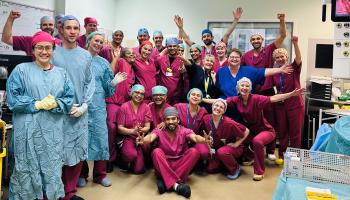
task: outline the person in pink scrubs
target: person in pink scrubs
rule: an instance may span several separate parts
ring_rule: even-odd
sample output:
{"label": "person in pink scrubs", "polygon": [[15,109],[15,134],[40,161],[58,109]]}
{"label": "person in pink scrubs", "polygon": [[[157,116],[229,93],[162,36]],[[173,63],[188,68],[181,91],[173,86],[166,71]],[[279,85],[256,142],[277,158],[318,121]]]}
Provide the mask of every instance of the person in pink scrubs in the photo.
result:
{"label": "person in pink scrubs", "polygon": [[[140,28],[138,31],[137,39],[139,43],[139,46],[133,48],[133,50],[137,58],[142,57],[140,52],[140,48],[141,48],[143,42],[148,41],[149,41],[150,38],[148,30],[145,28]],[[157,49],[152,47],[151,52],[151,54],[150,58],[153,58],[151,59],[156,60],[159,55],[159,53]]]}
{"label": "person in pink scrubs", "polygon": [[158,53],[160,53],[167,47],[163,46],[163,39],[164,41],[163,33],[160,31],[154,31],[153,35],[153,39],[155,46],[155,47],[158,51]]}
{"label": "person in pink scrubs", "polygon": [[107,164],[107,172],[109,173],[113,171],[113,162],[115,162],[117,157],[117,114],[122,104],[130,100],[130,91],[132,86],[135,82],[135,75],[133,67],[135,60],[135,56],[131,48],[125,48],[121,53],[121,58],[114,57],[111,65],[115,75],[119,72],[125,72],[127,75],[127,79],[116,86],[116,91],[119,92],[114,93],[112,97],[106,98],[107,120],[108,136],[109,146],[109,150],[110,158]]}
{"label": "person in pink scrubs", "polygon": [[[301,93],[300,95],[288,99],[282,102],[275,104],[275,114],[278,119],[277,124],[280,142],[279,157],[276,161],[277,164],[283,164],[283,154],[286,150],[289,142],[289,147],[299,148],[301,147],[302,131],[304,120],[304,101]],[[301,55],[298,43],[298,37],[293,35],[292,40],[295,52],[295,57],[293,63],[288,64],[288,53],[286,49],[282,48],[276,49],[273,53],[273,58],[276,64],[280,67],[286,65],[291,66],[294,70],[291,74],[279,75],[273,75],[273,83],[277,88],[278,94],[282,94],[290,92],[296,89],[301,87],[300,83],[301,65],[302,64]]]}
{"label": "person in pink scrubs", "polygon": [[156,63],[159,68],[158,79],[158,84],[164,86],[168,89],[168,100],[169,104],[173,105],[180,102],[183,91],[183,86],[181,83],[182,77],[184,72],[183,68],[183,64],[189,65],[191,64],[188,60],[181,56],[178,56],[178,42],[179,42],[177,38],[166,38],[166,50],[164,50],[164,55],[161,54],[157,59]]}
{"label": "person in pink scrubs", "polygon": [[191,190],[189,185],[184,183],[188,180],[189,174],[199,158],[199,152],[194,148],[189,148],[187,145],[189,141],[196,143],[210,143],[210,140],[208,136],[202,137],[196,134],[191,130],[179,125],[179,114],[175,107],[167,107],[164,112],[164,117],[165,129],[156,129],[146,136],[141,135],[141,136],[137,138],[139,144],[148,144],[157,141],[158,147],[152,151],[152,157],[153,163],[156,173],[159,177],[157,181],[158,192],[161,194],[172,189],[178,194],[188,198],[191,196]]}
{"label": "person in pink scrubs", "polygon": [[139,51],[140,56],[136,58],[134,65],[134,69],[136,77],[136,83],[143,85],[145,88],[145,92],[144,99],[146,103],[152,102],[151,101],[152,95],[152,91],[151,91],[154,86],[156,86],[156,79],[157,71],[154,60],[151,58],[151,54],[153,47],[152,43],[148,40],[141,43]]}
{"label": "person in pink scrubs", "polygon": [[[167,100],[167,95],[168,91],[166,87],[158,85],[152,88],[152,101],[149,105],[152,115],[152,129],[157,128],[164,128],[164,123],[163,125],[162,122],[163,120],[163,115],[164,109],[171,106],[166,102]],[[162,124],[161,126],[158,124]]]}
{"label": "person in pink scrubs", "polygon": [[64,16],[63,14],[59,14],[55,16],[55,23],[56,35],[54,37],[61,40],[63,39],[63,37],[59,30],[62,25],[61,20]]}
{"label": "person in pink scrubs", "polygon": [[[27,54],[25,55],[32,56],[34,60],[34,57],[33,52],[31,44],[32,44],[33,36],[13,36],[12,34],[13,24],[15,20],[21,17],[21,12],[19,11],[11,10],[11,11],[7,19],[3,28],[1,41],[7,44],[12,46],[14,51],[23,51]],[[54,31],[54,21],[52,17],[50,16],[43,16],[40,20],[40,29],[45,32],[50,33],[48,34],[53,35]],[[60,45],[61,44],[61,40],[57,39],[55,39],[55,43],[56,45]]]}
{"label": "person in pink scrubs", "polygon": [[85,48],[86,43],[86,39],[89,34],[98,30],[97,29],[98,24],[96,19],[91,17],[86,17],[84,20],[84,26],[85,30],[86,30],[84,35],[79,36],[77,40],[78,45],[82,48]]}
{"label": "person in pink scrubs", "polygon": [[264,146],[272,142],[275,138],[275,132],[274,128],[270,125],[264,116],[263,110],[266,106],[276,102],[283,101],[294,96],[298,96],[302,94],[302,89],[296,89],[288,93],[273,95],[275,96],[266,96],[255,94],[251,94],[252,84],[249,78],[243,77],[237,83],[237,92],[239,92],[239,96],[229,97],[227,101],[228,106],[235,106],[240,113],[244,121],[249,129],[252,133],[248,139],[252,145],[252,149],[254,152],[254,173],[253,180],[258,181],[262,180],[264,176],[265,169],[264,162]]}
{"label": "person in pink scrubs", "polygon": [[222,99],[218,99],[213,102],[212,107],[212,114],[206,115],[203,119],[204,123],[203,124],[205,132],[209,134],[212,138],[213,142],[210,146],[211,150],[210,151],[211,153],[207,160],[207,164],[206,171],[209,173],[215,173],[220,172],[226,173],[226,177],[231,180],[234,180],[238,178],[240,174],[240,167],[236,159],[240,157],[243,153],[243,141],[248,137],[249,131],[246,127],[238,123],[226,116],[224,114],[227,108],[226,101]]}
{"label": "person in pink scrubs", "polygon": [[[210,54],[214,55],[216,59],[216,61],[213,68],[216,73],[219,68],[220,64],[217,53],[215,48],[214,37],[212,33],[209,29],[204,29],[202,32],[202,40],[204,44],[204,46],[202,46],[201,56],[201,60],[203,60],[205,56],[205,55]],[[234,20],[223,36],[220,41],[221,41],[226,44],[227,44],[229,38],[231,34],[234,30],[243,12],[243,9],[239,7],[233,13]],[[185,41],[188,46],[192,46],[194,43],[187,34],[184,30],[183,24],[183,20],[180,16],[176,15],[174,19],[175,22],[179,30],[179,36]]]}
{"label": "person in pink scrubs", "polygon": [[[272,68],[273,66],[272,52],[277,48],[281,46],[286,36],[285,14],[280,13],[276,15],[280,22],[279,27],[279,34],[274,42],[264,47],[263,45],[264,39],[262,35],[258,33],[252,34],[250,40],[251,46],[252,44],[253,49],[247,52],[242,56],[241,63],[244,67],[245,65],[260,68]],[[271,96],[275,94],[273,87],[272,77],[265,77],[264,84],[260,85],[260,84],[256,85],[255,89],[255,93],[263,95]],[[270,124],[274,127],[276,127],[276,122],[273,105],[269,105],[264,110],[266,118]],[[268,155],[269,160],[275,161],[276,157],[274,153],[275,151],[275,141],[268,145],[267,149]]]}
{"label": "person in pink scrubs", "polygon": [[145,93],[145,88],[141,85],[137,84],[132,87],[130,92],[131,100],[122,104],[122,105],[117,115],[118,133],[123,136],[121,150],[123,165],[123,167],[127,169],[131,172],[136,174],[145,173],[144,158],[144,152],[145,148],[143,146],[136,143],[136,138],[140,135],[146,134],[150,129],[150,124],[152,120],[152,115],[149,106],[143,101]]}
{"label": "person in pink scrubs", "polygon": [[227,50],[227,46],[224,42],[220,41],[217,45],[216,43],[215,49],[218,57],[219,63],[219,68],[224,66],[228,66]]}
{"label": "person in pink scrubs", "polygon": [[115,30],[112,36],[112,43],[102,48],[101,52],[98,54],[102,57],[106,59],[111,63],[114,57],[119,58],[122,51],[123,51],[124,47],[121,45],[123,40],[124,36],[123,32],[120,30]]}
{"label": "person in pink scrubs", "polygon": [[[194,88],[189,91],[187,95],[187,99],[188,103],[179,103],[174,105],[174,106],[177,110],[179,114],[179,116],[180,124],[185,127],[191,129],[195,133],[199,135],[203,135],[202,128],[203,118],[207,113],[206,109],[204,107],[200,107],[199,103],[200,104],[203,98],[203,94],[198,88]],[[195,148],[199,151],[200,155],[200,160],[205,160],[209,155],[210,154],[208,146],[204,144],[195,144]]]}

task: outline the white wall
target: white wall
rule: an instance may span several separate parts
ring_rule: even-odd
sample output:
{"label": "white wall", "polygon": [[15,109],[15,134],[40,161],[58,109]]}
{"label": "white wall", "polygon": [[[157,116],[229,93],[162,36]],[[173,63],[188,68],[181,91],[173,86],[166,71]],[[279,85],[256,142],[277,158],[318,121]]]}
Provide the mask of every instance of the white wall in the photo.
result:
{"label": "white wall", "polygon": [[294,34],[299,35],[304,66],[303,69],[302,80],[305,80],[306,74],[308,39],[313,38],[323,38],[328,39],[333,38],[333,24],[330,20],[330,5],[328,5],[328,18],[326,23],[321,21],[321,0],[222,0],[213,1],[211,0],[153,0],[149,1],[139,0],[117,0],[114,11],[116,20],[115,27],[124,31],[125,35],[125,41],[135,39],[137,31],[140,27],[147,27],[151,33],[155,30],[161,30],[166,34],[177,33],[177,28],[173,21],[173,15],[178,14],[184,18],[185,29],[194,41],[201,42],[200,34],[202,29],[207,27],[207,21],[228,21],[233,19],[232,12],[236,7],[241,6],[244,10],[241,21],[277,21],[276,14],[280,12],[286,13],[286,20],[294,22]]}
{"label": "white wall", "polygon": [[[114,0],[85,0],[81,1],[73,0],[65,0],[65,14],[69,14],[73,15],[78,18],[78,19],[83,27],[84,24],[83,19],[86,17],[92,17],[96,18],[99,24],[99,27],[110,30],[113,30],[115,25],[115,20],[114,16],[115,10],[114,11],[116,1]],[[86,31],[82,28],[82,32]],[[58,1],[64,1],[62,0],[55,0]]]}
{"label": "white wall", "polygon": [[45,9],[55,10],[55,0],[7,0],[9,1],[22,4],[33,6],[41,8],[47,8]]}

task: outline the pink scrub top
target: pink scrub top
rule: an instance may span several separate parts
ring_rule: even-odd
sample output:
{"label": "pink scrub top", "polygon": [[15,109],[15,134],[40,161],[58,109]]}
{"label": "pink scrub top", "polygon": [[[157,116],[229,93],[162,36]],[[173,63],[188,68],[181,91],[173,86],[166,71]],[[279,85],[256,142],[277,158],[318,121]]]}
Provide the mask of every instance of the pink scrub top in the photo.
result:
{"label": "pink scrub top", "polygon": [[159,113],[157,113],[156,108],[156,106],[154,102],[152,102],[148,104],[150,108],[152,115],[152,127],[155,128],[157,127],[157,125],[164,121],[163,114],[163,113],[165,109],[166,108],[171,106],[167,103],[166,102],[160,110]]}
{"label": "pink scrub top", "polygon": [[166,158],[170,158],[174,159],[179,158],[184,155],[184,154],[188,148],[188,142],[190,139],[190,135],[195,133],[191,130],[186,128],[180,125],[179,125],[176,130],[176,134],[174,138],[172,140],[169,136],[169,134],[166,130],[162,130],[157,128],[152,131],[152,133],[158,136],[158,147],[163,150],[163,151],[166,156]]}
{"label": "pink scrub top", "polygon": [[175,104],[174,106],[177,110],[179,114],[180,124],[185,127],[190,129],[194,132],[199,135],[203,135],[201,127],[203,122],[203,118],[207,113],[206,109],[202,107],[200,107],[198,112],[197,113],[194,117],[191,116],[189,112],[189,104],[185,103],[177,103],[179,104]]}
{"label": "pink scrub top", "polygon": [[[150,57],[154,60],[155,60],[159,57],[159,53],[157,49],[156,48],[152,48],[152,51]],[[138,58],[142,57],[140,55],[140,46],[139,46],[132,48],[132,49],[136,57]]]}
{"label": "pink scrub top", "polygon": [[[264,47],[263,47],[259,54],[256,56],[254,56],[254,52],[255,51],[251,50],[247,52],[242,56],[241,63],[242,66],[251,66],[259,68],[272,68],[274,62],[272,56],[273,51],[277,48],[274,42]],[[257,85],[254,92],[258,93],[271,88],[273,87],[272,78],[270,77],[265,77],[265,80],[263,85]]]}
{"label": "pink scrub top", "polygon": [[127,74],[127,78],[125,81],[118,83],[116,87],[116,92],[112,95],[114,96],[106,98],[106,102],[120,105],[130,100],[130,92],[131,88],[135,81],[135,74],[133,69],[130,65],[125,59],[121,58],[117,60],[117,64],[118,68],[117,67],[114,73],[116,73],[115,74],[119,72],[126,72]]}
{"label": "pink scrub top", "polygon": [[[111,63],[113,59],[113,57],[112,53],[113,49],[112,47],[108,45],[109,46],[104,46],[101,50],[99,54],[99,55],[107,60]],[[120,54],[124,49],[124,47],[121,47],[120,52],[121,50]]]}
{"label": "pink scrub top", "polygon": [[154,61],[151,59],[149,59],[149,64],[147,64],[141,59],[136,57],[134,65],[135,69],[136,82],[144,86],[145,88],[145,100],[150,101],[152,96],[152,89],[155,85],[156,87],[156,80],[157,70]]}
{"label": "pink scrub top", "polygon": [[[226,116],[222,117],[217,128],[216,129],[212,120],[212,115],[208,114],[203,118],[203,122],[204,130],[205,130],[207,134],[211,131],[212,132],[213,142],[213,146],[216,150],[217,149],[229,143],[234,143],[236,140],[236,138],[243,138],[246,128],[245,126],[238,123]],[[243,145],[240,146],[243,147]]]}
{"label": "pink scrub top", "polygon": [[263,131],[270,131],[274,132],[274,131],[273,127],[269,124],[263,114],[263,109],[267,106],[271,104],[271,102],[270,97],[261,95],[254,94],[250,94],[248,100],[247,105],[245,105],[244,106],[242,97],[240,96],[229,97],[227,100],[227,104],[232,107],[235,106],[240,113],[243,119],[247,124],[249,129],[255,134],[257,134]]}
{"label": "pink scrub top", "polygon": [[85,34],[80,36],[79,36],[76,41],[81,48],[85,49],[86,43],[86,35]]}
{"label": "pink scrub top", "polygon": [[[291,92],[295,89],[297,88],[301,88],[300,82],[301,66],[301,62],[298,66],[294,61],[288,66],[290,66],[295,70],[290,74],[282,74],[274,75],[273,78],[273,82],[274,84],[277,88],[278,93],[281,94]],[[298,96],[295,96],[288,99],[284,100],[284,104],[288,110],[293,109],[300,108],[304,106],[304,101],[302,95]]]}
{"label": "pink scrub top", "polygon": [[[27,54],[26,55],[34,57],[32,50],[32,45],[31,45],[33,38],[33,36],[14,36],[12,37],[13,41],[13,50],[18,51],[23,51]],[[55,44],[57,45],[61,45],[62,41],[59,39],[55,38]]]}
{"label": "pink scrub top", "polygon": [[169,100],[173,99],[173,97],[175,97],[179,100],[183,91],[183,89],[179,81],[183,79],[179,70],[183,64],[180,58],[176,57],[172,63],[171,65],[170,63],[168,54],[163,56],[159,56],[157,60],[157,64],[159,67],[158,81],[158,85],[162,85],[168,89],[168,94],[167,96]]}
{"label": "pink scrub top", "polygon": [[[126,128],[131,129],[133,128],[139,123],[143,126],[147,123],[152,121],[152,115],[149,107],[146,103],[142,102],[139,106],[139,107],[136,113],[134,111],[131,104],[131,101],[130,101],[123,103],[118,113],[117,114],[117,123],[118,125],[122,125]],[[129,136],[135,138],[138,136],[132,135]]]}

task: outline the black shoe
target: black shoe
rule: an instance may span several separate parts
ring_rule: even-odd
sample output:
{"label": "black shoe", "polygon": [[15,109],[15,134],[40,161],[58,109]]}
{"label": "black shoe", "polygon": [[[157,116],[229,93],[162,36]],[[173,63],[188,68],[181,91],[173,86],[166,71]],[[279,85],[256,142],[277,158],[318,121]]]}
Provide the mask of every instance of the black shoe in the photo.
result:
{"label": "black shoe", "polygon": [[114,167],[113,164],[114,163],[108,162],[107,163],[106,172],[109,173],[113,172]]}
{"label": "black shoe", "polygon": [[157,179],[156,182],[158,189],[159,194],[162,194],[166,192],[166,188],[164,183],[162,179]]}
{"label": "black shoe", "polygon": [[70,200],[83,200],[85,199],[79,196],[75,195],[71,197]]}
{"label": "black shoe", "polygon": [[178,185],[176,189],[176,193],[187,198],[190,198],[191,194],[191,190],[189,185],[181,183],[181,184]]}

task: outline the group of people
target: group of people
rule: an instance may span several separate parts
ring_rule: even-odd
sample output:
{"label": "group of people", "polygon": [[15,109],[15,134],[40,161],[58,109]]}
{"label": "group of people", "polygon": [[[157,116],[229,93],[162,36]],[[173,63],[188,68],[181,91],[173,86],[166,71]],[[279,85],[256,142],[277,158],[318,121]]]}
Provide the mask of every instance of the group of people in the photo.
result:
{"label": "group of people", "polygon": [[[76,195],[77,188],[86,186],[89,169],[86,159],[93,161],[93,181],[106,187],[112,186],[112,182],[107,176],[107,172],[112,172],[116,162],[120,169],[137,174],[143,173],[150,164],[155,170],[159,194],[172,190],[188,199],[191,195],[191,188],[186,182],[192,170],[205,171],[209,173],[221,172],[230,180],[236,180],[240,174],[240,164],[253,164],[254,172],[253,180],[260,181],[264,176],[265,146],[268,159],[283,164],[283,153],[288,146],[300,147],[304,108],[300,83],[301,57],[297,37],[293,35],[292,40],[295,51],[294,61],[290,64],[286,49],[280,48],[286,36],[285,14],[278,14],[280,33],[272,44],[264,46],[264,37],[258,33],[252,34],[250,39],[253,49],[243,54],[238,48],[227,49],[227,43],[244,11],[238,7],[233,13],[233,22],[218,44],[214,44],[212,32],[207,28],[202,31],[203,46],[193,42],[185,31],[183,18],[176,14],[174,21],[179,30],[178,38],[167,38],[163,47],[163,33],[155,30],[152,44],[149,32],[145,27],[138,30],[137,37],[140,46],[132,48],[122,47],[124,33],[117,29],[113,34],[111,42],[107,44],[103,34],[99,33],[97,19],[90,17],[84,19],[85,35],[80,35],[80,22],[72,15],[58,15],[54,20],[47,16],[42,17],[40,23],[41,31],[32,36],[12,36],[14,21],[22,14],[16,10],[11,12],[4,26],[2,41],[13,46],[13,50],[22,50],[33,57],[33,62],[20,64],[13,71],[7,81],[7,103],[13,114],[13,153],[15,162],[10,182],[10,199],[52,199],[79,200],[84,199]],[[279,157],[275,157],[275,142],[277,134],[280,142]],[[184,57],[185,45],[189,46],[191,60]]]}

